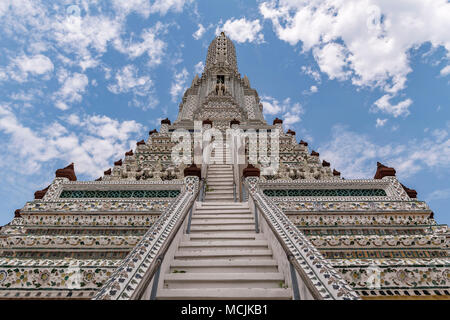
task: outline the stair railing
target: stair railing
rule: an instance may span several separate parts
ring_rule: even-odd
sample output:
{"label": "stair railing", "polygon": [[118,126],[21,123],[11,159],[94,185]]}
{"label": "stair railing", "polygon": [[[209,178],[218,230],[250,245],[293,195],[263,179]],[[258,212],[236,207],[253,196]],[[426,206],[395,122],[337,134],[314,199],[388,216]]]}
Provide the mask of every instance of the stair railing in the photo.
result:
{"label": "stair railing", "polygon": [[[138,243],[104,284],[94,297],[93,300],[141,300],[153,280],[154,284],[159,282],[160,267],[163,262],[165,255],[173,240],[179,233],[180,228],[186,223],[186,217],[192,208],[199,193],[199,181],[198,177],[187,176],[184,182],[184,190],[177,198],[161,215],[157,220],[144,235],[140,242]],[[156,294],[155,290],[152,294]],[[152,285],[152,292],[154,288]]]}
{"label": "stair railing", "polygon": [[[248,194],[249,200],[249,204],[253,203],[255,213],[255,217],[261,217],[258,223],[259,227],[259,231],[263,231],[272,241],[273,245],[280,248],[280,250],[274,250],[274,254],[278,254],[280,260],[288,261],[290,266],[284,265],[284,270],[290,270],[294,298],[300,299],[300,286],[303,293],[303,298],[319,300],[333,300],[337,299],[354,300],[361,299],[353,289],[311,243],[308,239],[289,219],[278,206],[277,206],[259,189],[257,177],[247,177],[245,180],[245,188]],[[285,254],[285,258],[279,255],[281,249]]]}

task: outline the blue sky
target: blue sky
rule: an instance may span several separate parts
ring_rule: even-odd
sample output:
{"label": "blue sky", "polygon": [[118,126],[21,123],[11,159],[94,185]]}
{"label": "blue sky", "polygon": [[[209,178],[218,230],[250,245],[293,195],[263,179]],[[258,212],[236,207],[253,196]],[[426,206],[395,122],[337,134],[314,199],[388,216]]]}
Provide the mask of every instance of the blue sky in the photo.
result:
{"label": "blue sky", "polygon": [[182,0],[76,1],[1,0],[0,5],[0,143],[3,156],[0,162],[0,226],[10,221],[14,210],[33,198],[34,191],[44,188],[53,180],[55,170],[74,161],[78,180],[96,179],[138,141],[147,137],[148,131],[158,127],[161,118],[175,119],[181,97],[195,75],[201,72],[209,43],[222,29],[235,42],[240,72],[248,77],[252,86],[257,90],[264,106],[266,118],[270,122],[277,116],[285,120],[285,126],[297,132],[297,140],[303,139],[346,178],[373,178],[377,161],[396,168],[399,181],[418,192],[418,199],[427,201],[439,223],[450,223],[450,111],[450,2],[445,0],[400,0],[256,1]]}

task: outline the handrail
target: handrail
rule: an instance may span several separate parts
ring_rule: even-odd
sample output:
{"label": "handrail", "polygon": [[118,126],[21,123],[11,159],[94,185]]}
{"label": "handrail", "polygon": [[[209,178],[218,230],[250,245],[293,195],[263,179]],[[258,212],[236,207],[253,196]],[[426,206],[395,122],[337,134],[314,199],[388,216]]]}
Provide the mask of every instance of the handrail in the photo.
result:
{"label": "handrail", "polygon": [[[251,181],[253,190],[248,189],[248,193],[252,198],[255,205],[255,211],[259,210],[281,246],[285,252],[290,262],[301,277],[315,299],[321,300],[324,299],[359,299],[359,296],[333,268],[301,232],[284,214],[279,208],[279,210],[284,218],[282,222],[277,221],[277,217],[273,215],[269,218],[265,212],[270,209],[276,210],[276,206],[269,207],[268,200],[260,194],[255,181]],[[292,239],[297,239],[298,245],[302,246],[303,251],[307,251],[306,255],[298,248]],[[275,226],[275,222],[280,229],[284,229],[285,239],[280,235],[280,231]],[[253,178],[247,178],[247,183]],[[268,208],[263,208],[264,204]],[[312,266],[310,263],[316,263]],[[286,244],[290,241],[290,245]],[[324,278],[327,278],[326,283]]]}
{"label": "handrail", "polygon": [[185,177],[186,190],[177,199],[159,218],[149,229],[140,241],[124,260],[95,296],[93,300],[108,299],[131,299],[136,300],[141,299],[153,277],[158,270],[171,243],[180,228],[183,224],[187,214],[194,204],[199,192],[197,177]]}

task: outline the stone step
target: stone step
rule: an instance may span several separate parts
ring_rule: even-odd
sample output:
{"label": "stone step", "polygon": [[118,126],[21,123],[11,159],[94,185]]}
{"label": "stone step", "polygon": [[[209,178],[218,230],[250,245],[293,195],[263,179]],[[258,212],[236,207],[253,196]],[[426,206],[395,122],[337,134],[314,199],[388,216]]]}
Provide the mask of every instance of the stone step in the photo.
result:
{"label": "stone step", "polygon": [[234,195],[234,189],[219,190],[213,189],[208,191],[207,190],[206,194],[213,195],[221,195],[223,194],[228,195]]}
{"label": "stone step", "polygon": [[214,299],[227,300],[288,300],[292,299],[292,289],[272,288],[263,289],[259,288],[234,288],[230,289],[222,288],[213,288],[209,289],[203,288],[200,289],[162,289],[158,291],[157,299],[163,300],[167,299],[172,300],[184,300],[186,299],[191,300],[195,299],[200,300]]}
{"label": "stone step", "polygon": [[213,188],[215,187],[213,186],[229,186],[233,187],[233,182],[231,181],[216,181],[212,182],[208,181],[208,186],[209,186]]}
{"label": "stone step", "polygon": [[258,272],[264,273],[265,272],[278,272],[278,264],[274,259],[268,260],[237,260],[233,261],[216,259],[214,260],[174,260],[170,266],[169,273],[176,273],[176,271],[194,272],[201,273],[223,273]]}
{"label": "stone step", "polygon": [[204,215],[210,215],[229,214],[238,214],[236,215],[243,214],[251,214],[251,212],[247,209],[248,210],[242,209],[229,210],[225,210],[217,209],[218,210],[210,209],[206,209],[202,210],[196,210],[193,214],[193,216]]}
{"label": "stone step", "polygon": [[261,234],[257,234],[253,232],[251,233],[228,233],[224,234],[210,233],[204,232],[206,233],[197,233],[186,235],[186,240],[194,241],[215,240],[252,240],[261,239]]}
{"label": "stone step", "polygon": [[266,259],[272,259],[272,251],[269,249],[233,249],[229,250],[219,249],[214,249],[206,250],[199,250],[201,251],[193,250],[181,250],[176,252],[174,258],[177,259],[185,259],[189,260],[200,259],[228,259],[233,260],[241,259],[247,260]]}
{"label": "stone step", "polygon": [[192,216],[192,220],[203,219],[208,219],[212,220],[219,219],[225,219],[229,218],[234,219],[250,219],[254,217],[251,213],[243,214],[238,213],[236,214],[204,214],[198,215],[194,213]]}
{"label": "stone step", "polygon": [[215,248],[238,248],[242,247],[247,248],[263,248],[268,249],[268,242],[265,240],[203,240],[201,241],[184,241],[180,242],[179,247],[184,249],[187,248],[198,249],[198,248],[202,249]]}
{"label": "stone step", "polygon": [[222,201],[228,201],[232,202],[234,201],[234,197],[232,195],[226,196],[209,195],[205,195],[205,201],[213,201],[217,202]]}
{"label": "stone step", "polygon": [[219,225],[213,224],[215,225],[191,225],[191,227],[190,231],[193,232],[211,232],[215,231],[220,232],[241,231],[247,231],[247,232],[256,230],[255,229],[255,227],[254,223],[247,223],[239,224],[233,223],[235,224],[224,225],[226,224]]}
{"label": "stone step", "polygon": [[254,224],[254,220],[252,217],[248,217],[244,219],[235,219],[231,218],[225,219],[198,219],[192,220],[191,225],[192,226],[204,226],[208,225],[215,226],[219,227],[223,225],[237,225]]}
{"label": "stone step", "polygon": [[280,283],[284,284],[284,276],[280,273],[262,273],[257,273],[188,273],[169,273],[164,275],[164,289],[170,289],[209,288],[246,288],[250,287],[255,288],[280,288]]}

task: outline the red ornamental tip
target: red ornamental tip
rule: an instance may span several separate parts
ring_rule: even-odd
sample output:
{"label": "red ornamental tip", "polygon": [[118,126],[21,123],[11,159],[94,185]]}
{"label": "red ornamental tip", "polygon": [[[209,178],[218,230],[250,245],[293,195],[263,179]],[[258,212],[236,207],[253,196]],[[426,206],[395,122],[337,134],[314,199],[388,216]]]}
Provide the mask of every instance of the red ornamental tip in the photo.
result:
{"label": "red ornamental tip", "polygon": [[319,156],[319,153],[313,150],[312,149],[311,156]]}
{"label": "red ornamental tip", "polygon": [[104,175],[111,175],[112,170],[111,169],[110,167],[108,170],[104,171]]}
{"label": "red ornamental tip", "polygon": [[139,141],[138,140],[137,145],[145,145],[145,141],[143,140]]}
{"label": "red ornamental tip", "polygon": [[131,150],[127,152],[126,151],[125,156],[133,156],[133,150]]}
{"label": "red ornamental tip", "polygon": [[295,135],[296,133],[296,132],[289,129],[286,133],[288,134]]}
{"label": "red ornamental tip", "polygon": [[336,176],[340,176],[341,173],[338,171],[334,169],[333,170],[333,175]]}
{"label": "red ornamental tip", "polygon": [[114,163],[115,166],[122,166],[122,159],[119,160],[115,162]]}
{"label": "red ornamental tip", "polygon": [[330,163],[324,160],[323,159],[322,166],[325,167],[329,167],[330,165]]}
{"label": "red ornamental tip", "polygon": [[308,146],[308,143],[302,140],[301,140],[299,144],[301,145]]}
{"label": "red ornamental tip", "polygon": [[211,125],[212,127],[212,123],[213,124],[211,120],[207,119],[205,120],[203,120],[202,125]]}
{"label": "red ornamental tip", "polygon": [[67,166],[64,168],[56,170],[55,175],[56,177],[67,178],[71,181],[76,181],[77,179],[74,169],[74,163],[71,163],[71,164]]}
{"label": "red ornamental tip", "polygon": [[235,119],[234,119],[230,121],[230,127],[232,127],[232,125],[239,125],[240,123],[241,122]]}
{"label": "red ornamental tip", "polygon": [[257,176],[255,177],[260,177],[260,169],[259,169],[255,167],[251,164],[248,164],[247,168],[244,168],[243,173],[244,178],[248,177]]}
{"label": "red ornamental tip", "polygon": [[161,120],[161,124],[166,124],[170,125],[171,123],[171,122],[168,118],[164,118],[166,119]]}
{"label": "red ornamental tip", "polygon": [[273,125],[278,124],[282,124],[283,122],[284,121],[278,118],[275,118],[273,121]]}
{"label": "red ornamental tip", "polygon": [[185,177],[190,176],[197,176],[200,180],[201,178],[201,169],[196,166],[197,165],[193,163],[188,167],[184,169],[184,175]]}
{"label": "red ornamental tip", "polygon": [[396,171],[394,168],[388,167],[384,165],[379,162],[377,162],[377,170],[375,174],[374,179],[382,179],[383,177],[390,176],[394,176],[396,175]]}
{"label": "red ornamental tip", "polygon": [[403,188],[410,198],[417,198],[417,191],[413,189],[408,188],[402,184],[401,184]]}
{"label": "red ornamental tip", "polygon": [[148,135],[151,135],[155,133],[157,133],[159,132],[155,129],[154,129],[148,133],[150,134]]}
{"label": "red ornamental tip", "polygon": [[44,189],[36,191],[34,194],[35,199],[42,199],[45,195],[49,188],[49,186]]}
{"label": "red ornamental tip", "polygon": [[16,209],[14,213],[14,217],[17,217],[15,218],[21,217],[20,210],[21,209]]}
{"label": "red ornamental tip", "polygon": [[99,178],[94,181],[102,181],[102,177],[99,177]]}

